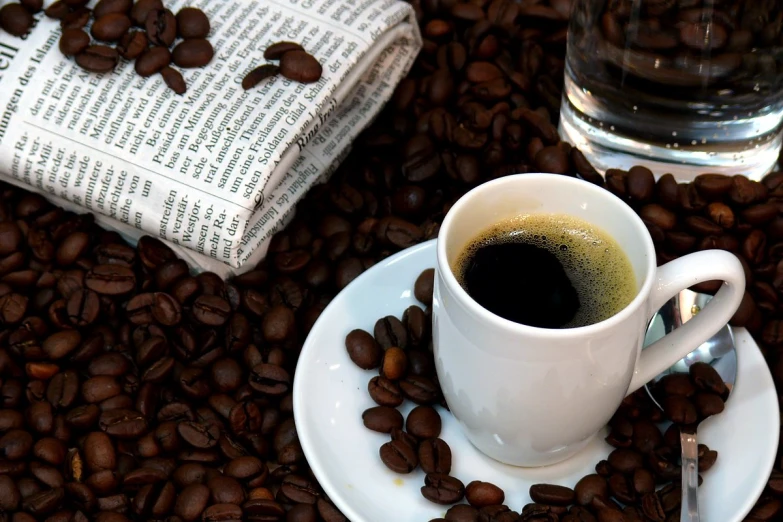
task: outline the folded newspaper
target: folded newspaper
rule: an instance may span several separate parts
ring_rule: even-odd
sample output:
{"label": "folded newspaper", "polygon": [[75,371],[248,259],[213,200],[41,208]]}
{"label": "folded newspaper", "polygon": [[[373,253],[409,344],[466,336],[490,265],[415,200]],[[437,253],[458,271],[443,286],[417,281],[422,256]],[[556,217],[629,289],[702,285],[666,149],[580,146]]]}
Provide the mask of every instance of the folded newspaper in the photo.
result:
{"label": "folded newspaper", "polygon": [[[264,257],[271,236],[290,219],[296,203],[310,186],[328,176],[347,153],[354,137],[374,118],[410,68],[422,43],[412,6],[400,0],[166,0],[166,6],[174,12],[187,5],[203,9],[213,24],[209,39],[215,49],[215,58],[206,67],[183,71],[189,90],[180,97],[167,88],[159,74],[145,79],[135,74],[133,63],[122,63],[113,74],[87,74],[58,51],[59,23],[42,16],[26,40],[0,33],[0,178],[42,194],[70,210],[95,213],[100,224],[124,234],[131,242],[146,234],[162,238],[197,269],[214,271],[222,276],[249,270]],[[277,76],[246,92],[240,85],[245,74],[264,62],[263,49],[278,41],[295,41],[316,57],[323,66],[323,77],[316,83],[302,84]]]}

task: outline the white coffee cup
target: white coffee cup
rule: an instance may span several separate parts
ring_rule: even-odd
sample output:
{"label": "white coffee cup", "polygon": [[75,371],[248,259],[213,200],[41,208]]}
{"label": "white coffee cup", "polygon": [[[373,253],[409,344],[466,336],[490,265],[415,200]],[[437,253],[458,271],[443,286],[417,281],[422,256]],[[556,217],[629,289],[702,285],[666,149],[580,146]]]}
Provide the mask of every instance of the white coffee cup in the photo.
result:
{"label": "white coffee cup", "polygon": [[[602,188],[574,178],[549,174],[520,174],[497,179],[474,188],[453,205],[442,223],[437,244],[437,259],[432,310],[434,351],[438,378],[447,403],[470,441],[485,454],[503,463],[520,466],[543,466],[565,460],[580,450],[605,426],[623,399],[704,342],[727,323],[740,304],[746,282],[740,261],[727,251],[711,250],[693,253],[656,268],[656,257],[652,239],[642,221],[626,203]],[[522,325],[493,314],[473,300],[459,284],[451,268],[467,243],[490,226],[513,216],[542,213],[567,214],[597,226],[614,238],[627,254],[636,275],[638,293],[629,305],[613,316],[596,324],[570,329],[546,329]],[[642,351],[647,324],[657,310],[681,290],[708,279],[726,281],[708,305],[692,320]]]}

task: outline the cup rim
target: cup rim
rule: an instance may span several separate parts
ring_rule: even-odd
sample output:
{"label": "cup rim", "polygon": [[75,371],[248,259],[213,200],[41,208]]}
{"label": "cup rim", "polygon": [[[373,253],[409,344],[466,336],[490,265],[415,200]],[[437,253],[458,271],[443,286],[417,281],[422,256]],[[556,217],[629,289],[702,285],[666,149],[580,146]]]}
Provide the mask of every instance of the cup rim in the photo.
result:
{"label": "cup rim", "polygon": [[[483,183],[464,194],[450,209],[442,223],[437,241],[437,271],[449,291],[466,311],[494,327],[520,334],[533,334],[540,337],[559,338],[591,334],[611,328],[628,319],[646,302],[651,290],[657,265],[654,246],[650,234],[640,217],[621,199],[606,189],[580,179],[558,174],[542,173],[526,173],[510,175]],[[489,191],[500,185],[524,182],[525,179],[529,182],[538,181],[563,185],[567,188],[592,192],[606,199],[608,203],[617,207],[639,232],[638,236],[646,252],[647,261],[643,281],[634,298],[621,310],[610,317],[596,323],[579,327],[558,329],[537,327],[518,323],[504,318],[488,310],[475,301],[459,283],[453,273],[446,253],[445,238],[449,231],[455,216],[474,199],[481,196],[482,192]]]}

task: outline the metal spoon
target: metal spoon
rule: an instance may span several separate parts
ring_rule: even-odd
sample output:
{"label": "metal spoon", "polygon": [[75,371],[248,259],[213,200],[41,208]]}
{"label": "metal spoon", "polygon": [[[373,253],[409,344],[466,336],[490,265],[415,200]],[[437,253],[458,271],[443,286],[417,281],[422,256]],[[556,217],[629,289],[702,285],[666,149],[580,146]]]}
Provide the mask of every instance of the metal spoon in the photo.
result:
{"label": "metal spoon", "polygon": [[[730,393],[736,379],[736,353],[733,333],[730,326],[728,324],[712,337],[655,379],[656,381],[665,375],[673,373],[688,373],[690,367],[694,362],[702,361],[712,365],[723,379]],[[664,305],[649,324],[645,341],[645,345],[652,343],[683,324],[697,314],[713,296],[684,290]],[[680,435],[682,451],[682,502],[680,519],[684,522],[699,522],[698,495],[698,448],[695,428],[691,430],[682,429]],[[646,391],[656,405],[663,409],[645,384]]]}

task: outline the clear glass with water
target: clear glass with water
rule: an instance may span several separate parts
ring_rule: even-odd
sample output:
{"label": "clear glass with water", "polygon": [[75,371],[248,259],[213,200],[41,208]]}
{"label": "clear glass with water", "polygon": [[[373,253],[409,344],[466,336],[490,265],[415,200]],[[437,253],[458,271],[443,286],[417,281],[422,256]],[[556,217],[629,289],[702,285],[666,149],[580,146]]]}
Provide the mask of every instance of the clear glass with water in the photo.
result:
{"label": "clear glass with water", "polygon": [[684,182],[703,172],[740,173],[757,180],[774,167],[780,153],[783,106],[783,0],[574,0],[568,43],[565,83],[560,119],[560,135],[580,148],[597,169],[624,168],[643,163],[659,175],[669,171]]}

